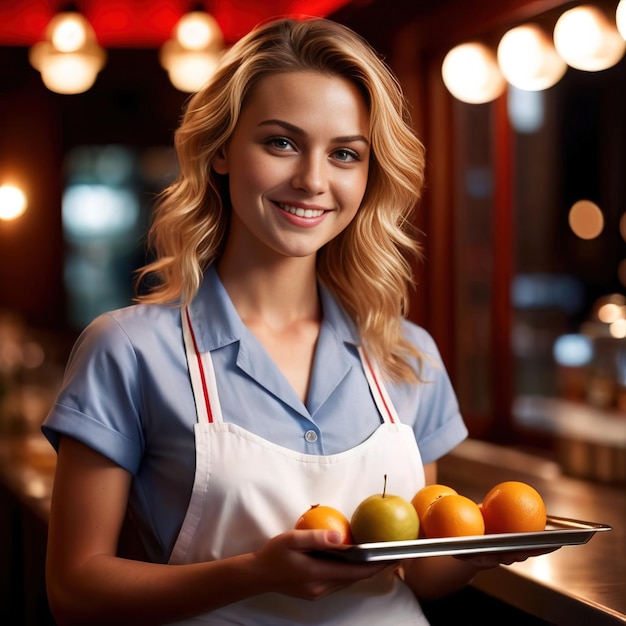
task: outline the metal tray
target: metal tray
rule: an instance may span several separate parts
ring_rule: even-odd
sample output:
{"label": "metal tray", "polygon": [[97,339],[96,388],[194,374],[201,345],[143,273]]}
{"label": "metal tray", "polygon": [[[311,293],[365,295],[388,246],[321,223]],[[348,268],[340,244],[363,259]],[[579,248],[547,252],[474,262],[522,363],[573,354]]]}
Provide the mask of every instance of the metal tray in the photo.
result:
{"label": "metal tray", "polygon": [[596,532],[612,530],[608,525],[552,516],[548,516],[545,530],[540,532],[496,534],[464,537],[429,539],[420,539],[413,541],[383,542],[359,544],[317,553],[320,557],[350,562],[369,562],[433,556],[458,555],[493,552],[520,551],[586,544]]}

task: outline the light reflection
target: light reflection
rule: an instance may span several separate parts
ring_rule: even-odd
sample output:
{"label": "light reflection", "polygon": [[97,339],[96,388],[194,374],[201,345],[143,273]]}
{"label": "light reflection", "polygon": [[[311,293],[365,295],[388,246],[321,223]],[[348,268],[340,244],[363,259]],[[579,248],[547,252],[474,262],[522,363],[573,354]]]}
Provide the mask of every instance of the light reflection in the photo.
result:
{"label": "light reflection", "polygon": [[544,581],[550,581],[554,579],[554,575],[552,563],[549,557],[549,554],[531,558],[524,562],[524,566],[531,572],[532,576]]}
{"label": "light reflection", "polygon": [[25,485],[25,489],[26,495],[32,498],[39,499],[46,498],[49,492],[49,489],[45,482],[40,478],[34,477],[27,481]]}
{"label": "light reflection", "polygon": [[598,205],[591,201],[587,200],[580,200],[571,207],[568,220],[571,229],[575,235],[584,240],[590,240],[599,236],[604,228],[604,217]]}

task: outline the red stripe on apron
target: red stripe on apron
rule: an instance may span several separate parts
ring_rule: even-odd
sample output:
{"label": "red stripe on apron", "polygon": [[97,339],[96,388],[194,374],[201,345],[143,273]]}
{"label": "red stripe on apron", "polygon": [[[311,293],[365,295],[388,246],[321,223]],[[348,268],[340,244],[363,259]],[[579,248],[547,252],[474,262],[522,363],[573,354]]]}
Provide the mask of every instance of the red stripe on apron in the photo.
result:
{"label": "red stripe on apron", "polygon": [[199,371],[202,384],[203,393],[208,416],[208,422],[213,424],[213,418],[207,385],[206,382],[203,365],[200,352],[199,351],[190,318],[188,308],[186,308],[186,313],[188,324],[193,342],[194,348],[196,354]]}
{"label": "red stripe on apron", "polygon": [[375,371],[371,364],[366,352],[364,350],[361,352],[364,358],[365,363],[374,381],[377,391],[387,413],[389,417],[391,423],[395,423],[393,412],[389,407],[385,398],[385,394],[383,393],[382,388]]}

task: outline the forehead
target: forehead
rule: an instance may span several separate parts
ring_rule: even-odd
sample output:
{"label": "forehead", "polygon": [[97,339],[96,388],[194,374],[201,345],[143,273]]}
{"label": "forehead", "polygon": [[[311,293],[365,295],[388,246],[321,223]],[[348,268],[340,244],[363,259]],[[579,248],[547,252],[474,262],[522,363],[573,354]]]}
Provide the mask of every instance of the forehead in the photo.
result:
{"label": "forehead", "polygon": [[304,123],[324,123],[329,126],[349,124],[364,135],[368,131],[369,115],[365,100],[358,87],[349,80],[340,76],[310,71],[296,71],[273,74],[260,79],[245,101],[239,122],[251,121],[252,118],[283,119],[297,124],[299,119]]}

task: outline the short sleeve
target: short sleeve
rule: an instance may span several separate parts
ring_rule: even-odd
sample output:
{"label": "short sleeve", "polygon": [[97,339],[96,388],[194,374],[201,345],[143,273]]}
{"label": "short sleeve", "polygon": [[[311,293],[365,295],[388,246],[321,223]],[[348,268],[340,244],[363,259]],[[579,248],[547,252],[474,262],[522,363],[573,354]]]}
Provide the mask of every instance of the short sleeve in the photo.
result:
{"label": "short sleeve", "polygon": [[139,466],[144,446],[141,424],[141,388],[138,378],[140,374],[134,349],[127,335],[111,315],[105,314],[95,319],[83,332],[74,346],[68,362],[62,386],[56,401],[42,426],[42,431],[54,447],[58,448],[60,437],[66,435],[74,438],[103,455],[135,475]]}

